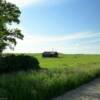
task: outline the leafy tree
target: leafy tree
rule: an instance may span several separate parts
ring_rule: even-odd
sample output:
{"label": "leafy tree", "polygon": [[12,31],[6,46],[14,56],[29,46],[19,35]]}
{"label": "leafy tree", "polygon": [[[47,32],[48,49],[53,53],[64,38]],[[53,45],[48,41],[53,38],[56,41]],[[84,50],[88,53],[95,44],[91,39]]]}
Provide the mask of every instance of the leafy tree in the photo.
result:
{"label": "leafy tree", "polygon": [[16,5],[6,1],[7,0],[0,0],[0,52],[1,54],[3,50],[7,48],[5,47],[10,47],[8,48],[13,49],[14,47],[17,43],[16,39],[23,39],[24,36],[21,34],[21,30],[20,30],[16,28],[11,28],[7,27],[10,26],[14,23],[19,24],[20,22],[19,18],[21,13],[19,9]]}

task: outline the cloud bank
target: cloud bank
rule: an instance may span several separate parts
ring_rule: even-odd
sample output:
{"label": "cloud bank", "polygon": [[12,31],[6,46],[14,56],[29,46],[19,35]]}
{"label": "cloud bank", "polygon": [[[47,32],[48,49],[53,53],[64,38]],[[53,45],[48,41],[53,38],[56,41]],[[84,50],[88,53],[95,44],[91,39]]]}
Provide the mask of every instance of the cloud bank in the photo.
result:
{"label": "cloud bank", "polygon": [[99,47],[100,41],[100,33],[82,32],[84,33],[75,33],[63,36],[46,36],[38,35],[40,36],[35,36],[31,34],[29,35],[30,34],[25,34],[25,37],[23,41],[19,40],[18,39],[18,44],[15,49],[16,50],[12,51],[8,49],[4,52],[21,53],[21,52],[24,53],[28,53],[39,52],[48,51],[54,49],[52,50],[56,50],[60,52],[67,53],[99,53],[100,55],[100,45]]}

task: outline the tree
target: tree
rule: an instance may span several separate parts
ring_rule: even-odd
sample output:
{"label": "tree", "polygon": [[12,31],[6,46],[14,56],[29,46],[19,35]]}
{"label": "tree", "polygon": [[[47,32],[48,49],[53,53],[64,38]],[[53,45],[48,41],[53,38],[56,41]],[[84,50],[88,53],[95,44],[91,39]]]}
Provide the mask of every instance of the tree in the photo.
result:
{"label": "tree", "polygon": [[3,50],[7,48],[5,47],[10,47],[8,48],[13,49],[16,44],[17,44],[17,40],[15,39],[22,39],[25,37],[21,34],[21,30],[20,30],[16,28],[11,28],[7,27],[10,26],[14,23],[19,24],[20,22],[19,18],[21,13],[19,9],[16,5],[6,1],[7,0],[0,0],[0,52],[1,54]]}

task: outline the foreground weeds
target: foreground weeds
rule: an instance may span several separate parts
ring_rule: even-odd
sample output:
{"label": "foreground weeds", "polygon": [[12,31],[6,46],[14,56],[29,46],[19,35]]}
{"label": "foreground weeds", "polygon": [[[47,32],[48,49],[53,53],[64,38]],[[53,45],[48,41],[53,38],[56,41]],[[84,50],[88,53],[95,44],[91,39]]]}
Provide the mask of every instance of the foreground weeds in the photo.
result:
{"label": "foreground weeds", "polygon": [[79,64],[78,66],[74,67],[59,68],[47,69],[42,69],[38,71],[26,71],[28,72],[21,71],[16,73],[8,74],[4,74],[0,75],[0,98],[7,98],[9,100],[48,100],[65,92],[66,91],[73,89],[77,87],[94,79],[95,78],[100,76],[100,63],[90,63],[88,64]]}

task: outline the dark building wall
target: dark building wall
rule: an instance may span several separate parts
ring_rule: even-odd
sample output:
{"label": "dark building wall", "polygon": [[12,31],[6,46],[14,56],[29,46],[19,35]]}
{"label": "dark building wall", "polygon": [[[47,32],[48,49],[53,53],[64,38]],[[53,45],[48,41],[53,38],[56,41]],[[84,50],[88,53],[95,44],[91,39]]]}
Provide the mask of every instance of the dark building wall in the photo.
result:
{"label": "dark building wall", "polygon": [[42,55],[44,57],[58,57],[58,52],[43,52]]}

